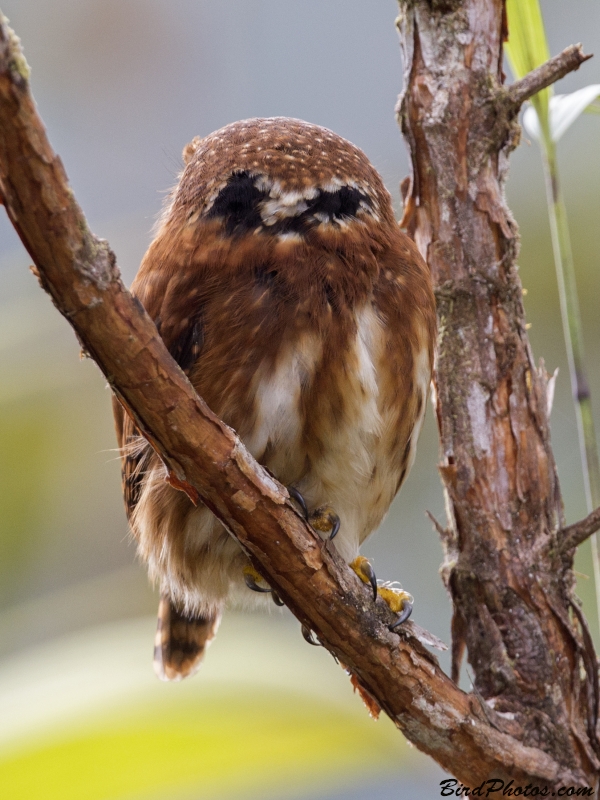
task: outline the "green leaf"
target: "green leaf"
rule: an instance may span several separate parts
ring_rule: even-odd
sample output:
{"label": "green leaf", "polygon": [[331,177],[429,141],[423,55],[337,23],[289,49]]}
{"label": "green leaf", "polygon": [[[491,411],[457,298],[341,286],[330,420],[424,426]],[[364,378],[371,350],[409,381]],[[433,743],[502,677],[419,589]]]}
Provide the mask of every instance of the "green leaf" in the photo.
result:
{"label": "green leaf", "polygon": [[[505,51],[515,79],[520,79],[549,59],[549,51],[541,11],[538,0],[507,0],[508,29],[509,39],[505,46]],[[549,87],[536,94],[532,99],[532,103],[539,118],[542,130],[549,136],[549,102],[553,90]]]}

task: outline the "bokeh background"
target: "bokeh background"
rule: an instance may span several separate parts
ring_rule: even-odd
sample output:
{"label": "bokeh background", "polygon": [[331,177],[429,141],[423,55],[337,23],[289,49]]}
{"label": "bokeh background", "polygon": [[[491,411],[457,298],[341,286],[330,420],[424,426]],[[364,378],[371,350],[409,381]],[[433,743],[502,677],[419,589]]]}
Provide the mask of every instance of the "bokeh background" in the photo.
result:
{"label": "bokeh background", "polygon": [[[108,390],[94,363],[80,360],[76,338],[29,273],[30,260],[4,216],[0,213],[0,796],[7,799],[54,798],[69,800],[224,798],[396,799],[439,796],[440,769],[406,743],[387,720],[371,721],[342,671],[324,651],[306,646],[290,613],[228,615],[199,675],[181,685],[163,685],[154,678],[151,665],[156,598],[134,556],[122,507]],[[2,0],[0,6],[22,39],[39,108],[94,232],[110,240],[127,283],[133,278],[166,191],[175,183],[185,142],[234,120],[252,116],[290,115],[330,127],[363,148],[383,175],[398,205],[398,183],[408,172],[407,155],[392,113],[403,75],[395,28],[396,0]],[[552,434],[569,522],[585,514],[579,453],[563,343],[538,148],[524,141],[513,157],[507,194],[522,233],[521,269],[532,347],[549,369],[560,368],[552,420]],[[415,620],[448,642],[450,607],[438,574],[442,549],[424,514],[427,509],[443,521],[443,501],[436,469],[437,441],[430,411],[414,470],[378,535],[363,548],[381,577],[401,579],[416,598]],[[583,116],[559,144],[560,164],[572,231],[595,410],[600,411],[600,269],[600,200],[599,117]],[[587,52],[600,51],[600,5],[592,0],[541,0],[552,53],[581,40]],[[589,549],[585,544],[578,557],[579,592],[598,643]],[[600,57],[560,83],[561,92],[600,82]]]}

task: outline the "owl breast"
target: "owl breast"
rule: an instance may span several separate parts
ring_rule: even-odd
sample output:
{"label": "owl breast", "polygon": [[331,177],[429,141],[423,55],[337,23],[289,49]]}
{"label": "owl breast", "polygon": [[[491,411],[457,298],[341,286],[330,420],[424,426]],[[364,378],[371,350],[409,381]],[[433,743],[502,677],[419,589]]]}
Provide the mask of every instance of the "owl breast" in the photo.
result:
{"label": "owl breast", "polygon": [[[408,396],[399,407],[397,393],[400,376],[392,375],[385,356],[389,338],[374,302],[368,302],[356,311],[351,332],[334,359],[326,360],[325,343],[315,335],[305,335],[293,346],[283,348],[271,371],[258,381],[254,395],[256,413],[252,430],[243,437],[251,453],[285,483],[299,488],[309,507],[332,506],[340,517],[341,525],[336,540],[336,547],[348,562],[357,555],[359,545],[379,525],[410,466],[414,455],[414,443],[425,405]],[[419,352],[409,359],[414,384],[419,386],[422,399],[427,395],[428,371],[422,370],[423,362],[428,363],[428,353]]]}

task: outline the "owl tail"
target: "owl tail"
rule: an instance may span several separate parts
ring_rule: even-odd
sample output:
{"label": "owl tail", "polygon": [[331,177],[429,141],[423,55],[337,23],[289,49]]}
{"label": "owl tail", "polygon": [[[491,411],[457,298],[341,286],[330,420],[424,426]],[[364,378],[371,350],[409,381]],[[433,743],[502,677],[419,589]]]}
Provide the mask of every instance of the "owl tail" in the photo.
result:
{"label": "owl tail", "polygon": [[159,678],[166,681],[178,681],[193,674],[198,670],[206,649],[216,634],[222,616],[219,612],[209,615],[188,616],[177,610],[168,594],[162,592],[160,600],[154,654],[154,669]]}

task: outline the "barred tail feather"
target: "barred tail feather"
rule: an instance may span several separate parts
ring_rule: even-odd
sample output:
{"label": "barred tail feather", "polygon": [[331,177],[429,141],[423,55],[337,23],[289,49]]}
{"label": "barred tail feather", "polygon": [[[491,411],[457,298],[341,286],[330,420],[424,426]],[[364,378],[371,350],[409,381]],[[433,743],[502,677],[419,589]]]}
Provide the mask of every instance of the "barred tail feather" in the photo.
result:
{"label": "barred tail feather", "polygon": [[222,614],[218,613],[202,616],[189,616],[177,610],[168,594],[162,593],[159,605],[154,654],[154,669],[159,678],[166,681],[178,681],[193,674],[198,670],[206,649],[216,634]]}

